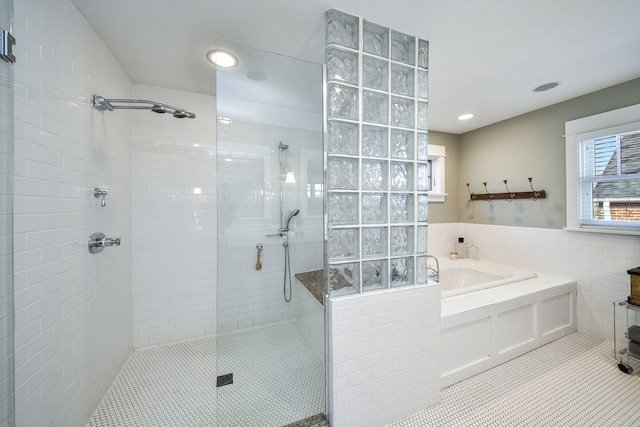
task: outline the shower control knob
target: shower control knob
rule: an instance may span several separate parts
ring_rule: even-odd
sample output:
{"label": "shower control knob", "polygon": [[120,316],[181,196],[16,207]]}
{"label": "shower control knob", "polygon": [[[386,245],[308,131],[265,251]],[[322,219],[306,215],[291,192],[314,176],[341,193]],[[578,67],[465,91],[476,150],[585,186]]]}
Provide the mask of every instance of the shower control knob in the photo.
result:
{"label": "shower control knob", "polygon": [[105,237],[104,233],[98,233],[91,234],[88,244],[88,249],[90,253],[95,254],[101,252],[105,247],[114,246],[120,246],[121,242],[121,238],[109,238]]}
{"label": "shower control knob", "polygon": [[111,246],[120,246],[121,242],[121,238],[104,238],[102,243],[104,247]]}

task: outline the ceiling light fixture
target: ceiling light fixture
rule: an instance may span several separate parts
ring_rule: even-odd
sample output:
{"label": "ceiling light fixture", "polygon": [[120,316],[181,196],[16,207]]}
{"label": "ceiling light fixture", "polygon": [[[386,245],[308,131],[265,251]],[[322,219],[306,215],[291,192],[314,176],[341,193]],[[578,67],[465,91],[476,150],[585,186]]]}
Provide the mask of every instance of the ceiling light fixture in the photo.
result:
{"label": "ceiling light fixture", "polygon": [[208,53],[207,57],[210,62],[218,66],[225,68],[229,68],[234,67],[238,65],[238,60],[235,56],[228,52],[221,50],[213,50]]}
{"label": "ceiling light fixture", "polygon": [[229,118],[220,116],[218,120],[219,120],[220,123],[226,125],[230,125],[232,122],[233,121]]}
{"label": "ceiling light fixture", "polygon": [[474,117],[474,114],[472,113],[465,113],[467,114],[463,114],[458,117],[458,121],[459,119],[461,121],[468,120]]}
{"label": "ceiling light fixture", "polygon": [[556,87],[561,83],[558,82],[551,82],[539,86],[533,89],[534,92],[542,92],[547,91]]}

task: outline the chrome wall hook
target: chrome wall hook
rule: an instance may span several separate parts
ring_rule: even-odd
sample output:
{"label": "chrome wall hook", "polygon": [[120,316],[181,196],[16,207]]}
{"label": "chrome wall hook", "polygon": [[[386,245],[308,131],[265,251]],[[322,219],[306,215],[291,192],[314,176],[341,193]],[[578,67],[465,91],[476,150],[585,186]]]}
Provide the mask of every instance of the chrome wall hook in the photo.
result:
{"label": "chrome wall hook", "polygon": [[506,178],[503,182],[507,191],[509,194],[509,198],[505,200],[509,201],[507,202],[512,202],[515,196],[515,194],[510,191],[507,185],[507,181]]}
{"label": "chrome wall hook", "polygon": [[94,189],[94,193],[93,193],[95,198],[99,198],[102,197],[101,204],[102,208],[106,206],[106,199],[105,199],[108,193],[107,190],[101,189],[97,187],[95,188]]}
{"label": "chrome wall hook", "polygon": [[487,200],[487,202],[489,202],[493,201],[494,197],[494,195],[488,191],[487,184],[487,182],[483,182],[483,185],[487,194],[490,197]]}
{"label": "chrome wall hook", "polygon": [[528,179],[531,189],[533,193],[533,197],[531,197],[532,202],[533,201],[536,201],[540,195],[539,192],[534,189],[532,185],[532,177],[529,177]]}

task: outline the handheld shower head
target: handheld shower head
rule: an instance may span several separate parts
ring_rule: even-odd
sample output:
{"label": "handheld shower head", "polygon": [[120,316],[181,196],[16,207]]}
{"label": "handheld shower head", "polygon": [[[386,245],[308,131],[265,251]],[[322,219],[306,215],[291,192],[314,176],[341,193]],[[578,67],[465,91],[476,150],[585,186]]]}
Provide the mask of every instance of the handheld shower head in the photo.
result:
{"label": "handheld shower head", "polygon": [[300,211],[299,209],[295,209],[290,213],[288,217],[284,228],[288,230],[289,229],[289,225],[291,220],[300,213]]}
{"label": "handheld shower head", "polygon": [[287,150],[289,147],[289,145],[285,144],[284,145],[281,141],[278,148],[282,151]]}

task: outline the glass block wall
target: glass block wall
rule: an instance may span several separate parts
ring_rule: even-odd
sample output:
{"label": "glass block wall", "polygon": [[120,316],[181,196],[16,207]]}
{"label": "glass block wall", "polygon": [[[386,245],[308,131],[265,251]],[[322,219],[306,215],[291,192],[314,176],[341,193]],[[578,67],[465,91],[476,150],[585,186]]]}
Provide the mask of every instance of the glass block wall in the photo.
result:
{"label": "glass block wall", "polygon": [[427,157],[428,99],[428,42],[336,10],[326,11],[327,116],[327,167],[328,223],[327,244],[329,296],[339,296],[427,283],[427,191],[429,182]]}

